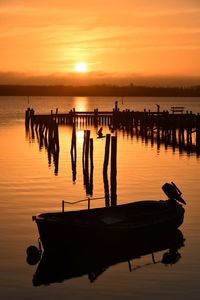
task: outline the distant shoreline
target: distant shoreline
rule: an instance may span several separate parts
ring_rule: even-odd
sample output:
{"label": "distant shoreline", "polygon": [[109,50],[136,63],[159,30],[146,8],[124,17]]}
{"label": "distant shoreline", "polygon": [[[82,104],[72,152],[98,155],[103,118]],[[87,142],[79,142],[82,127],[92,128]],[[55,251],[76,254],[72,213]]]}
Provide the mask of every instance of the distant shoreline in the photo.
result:
{"label": "distant shoreline", "polygon": [[128,96],[137,97],[200,97],[200,85],[196,86],[186,87],[167,87],[145,86],[140,86],[131,84],[122,86],[114,85],[101,85],[79,86],[50,85],[0,85],[0,96],[86,96],[92,96],[96,97],[100,96],[105,97],[130,97]]}

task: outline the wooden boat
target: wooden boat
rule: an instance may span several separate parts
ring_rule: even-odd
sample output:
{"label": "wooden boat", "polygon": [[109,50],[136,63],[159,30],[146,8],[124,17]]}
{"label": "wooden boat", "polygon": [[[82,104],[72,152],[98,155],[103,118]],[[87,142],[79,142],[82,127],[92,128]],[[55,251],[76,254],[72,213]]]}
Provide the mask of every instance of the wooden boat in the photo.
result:
{"label": "wooden boat", "polygon": [[[179,249],[184,246],[184,238],[182,232],[179,230],[168,230],[165,234],[161,233],[153,237],[149,237],[146,239],[142,239],[142,237],[134,238],[130,235],[124,242],[114,246],[112,242],[109,248],[103,238],[97,247],[95,243],[91,247],[87,246],[83,248],[82,244],[77,245],[77,244],[68,249],[64,249],[61,247],[54,248],[53,250],[46,248],[43,253],[33,277],[33,286],[47,285],[82,276],[88,276],[89,281],[92,283],[109,268],[119,263],[126,262],[128,263],[128,270],[133,271],[139,268],[152,265],[159,263],[168,264],[175,264],[181,257]],[[142,262],[142,256],[152,255],[151,256],[148,264]],[[135,260],[140,259],[139,261],[136,267]],[[111,241],[114,239],[111,236]]]}
{"label": "wooden boat", "polygon": [[97,244],[102,238],[107,241],[109,246],[111,235],[112,237],[112,245],[116,240],[116,243],[123,242],[123,239],[130,235],[143,237],[178,228],[183,222],[185,210],[180,202],[185,203],[185,202],[181,197],[181,191],[173,184],[166,183],[163,187],[164,192],[168,195],[169,199],[165,201],[163,200],[157,201],[151,200],[141,201],[115,206],[76,211],[60,212],[44,213],[37,216],[33,216],[33,220],[36,222],[43,247],[48,248],[58,246],[67,247],[78,242],[84,245],[92,243],[93,245],[95,240]]}

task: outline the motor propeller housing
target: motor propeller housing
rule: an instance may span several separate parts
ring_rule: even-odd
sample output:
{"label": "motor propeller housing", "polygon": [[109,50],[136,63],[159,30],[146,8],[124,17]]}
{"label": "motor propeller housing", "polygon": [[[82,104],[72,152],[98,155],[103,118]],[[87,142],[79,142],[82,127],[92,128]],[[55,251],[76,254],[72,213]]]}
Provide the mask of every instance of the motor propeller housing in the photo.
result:
{"label": "motor propeller housing", "polygon": [[186,205],[186,203],[182,197],[181,198],[182,193],[178,188],[173,182],[169,183],[165,183],[162,187],[162,188],[164,192],[168,197],[171,200],[176,200]]}

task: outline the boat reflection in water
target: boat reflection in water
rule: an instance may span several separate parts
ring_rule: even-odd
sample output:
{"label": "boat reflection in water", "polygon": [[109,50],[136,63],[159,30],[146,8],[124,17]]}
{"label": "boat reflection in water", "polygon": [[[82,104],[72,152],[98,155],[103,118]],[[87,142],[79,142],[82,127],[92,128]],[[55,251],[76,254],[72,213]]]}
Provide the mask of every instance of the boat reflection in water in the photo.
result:
{"label": "boat reflection in water", "polygon": [[[109,246],[104,239],[96,241],[92,238],[90,244],[86,245],[78,242],[67,248],[65,248],[58,246],[44,249],[43,254],[40,245],[38,250],[35,246],[30,246],[27,250],[27,262],[33,264],[39,261],[36,271],[33,277],[33,286],[48,285],[52,283],[57,283],[65,280],[79,277],[87,274],[90,282],[94,282],[96,278],[106,271],[109,267],[122,262],[128,262],[128,267],[130,271],[134,270],[134,263],[132,260],[140,258],[146,255],[152,255],[152,264],[160,263],[167,264],[174,264],[182,257],[178,250],[184,246],[184,238],[182,232],[178,228],[154,235],[149,235],[140,238],[133,235],[122,237],[120,235],[118,240],[110,238]],[[153,254],[160,251],[161,260],[156,261]],[[35,254],[35,258],[31,261],[31,254]]]}

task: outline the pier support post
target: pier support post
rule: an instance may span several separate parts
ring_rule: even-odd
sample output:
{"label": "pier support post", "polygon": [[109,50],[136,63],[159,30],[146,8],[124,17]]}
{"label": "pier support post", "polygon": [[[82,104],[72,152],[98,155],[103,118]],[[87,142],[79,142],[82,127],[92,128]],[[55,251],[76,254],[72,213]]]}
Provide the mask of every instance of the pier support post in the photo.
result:
{"label": "pier support post", "polygon": [[109,187],[107,172],[109,160],[110,143],[110,134],[106,134],[106,138],[105,151],[104,161],[103,170],[103,178],[104,184],[105,200],[105,206],[108,207],[110,206]]}
{"label": "pier support post", "polygon": [[77,157],[76,142],[76,128],[74,123],[73,125],[72,133],[71,146],[71,158],[72,174],[72,179],[74,183],[76,180],[76,161]]}
{"label": "pier support post", "polygon": [[115,206],[117,203],[116,183],[117,169],[117,137],[113,136],[111,139],[111,206]]}

